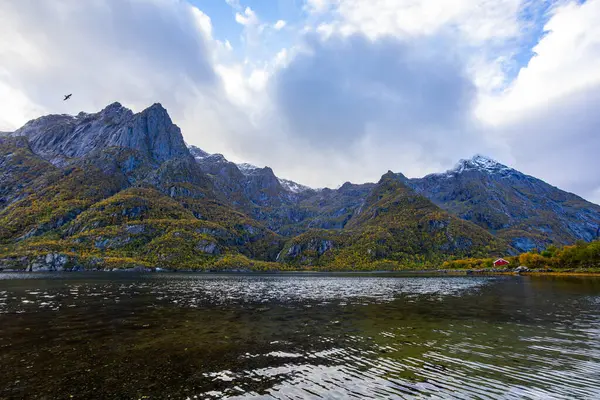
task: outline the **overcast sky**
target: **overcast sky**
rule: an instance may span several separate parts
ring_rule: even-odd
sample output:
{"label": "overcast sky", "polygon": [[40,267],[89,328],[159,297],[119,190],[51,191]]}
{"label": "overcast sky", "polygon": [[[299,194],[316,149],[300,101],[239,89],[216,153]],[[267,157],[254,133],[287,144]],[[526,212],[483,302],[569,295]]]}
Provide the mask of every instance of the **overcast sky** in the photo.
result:
{"label": "overcast sky", "polygon": [[[182,130],[186,141],[213,153],[223,153],[229,160],[271,166],[277,175],[316,187],[335,187],[346,181],[358,182],[375,181],[389,169],[413,177],[450,168],[460,159],[481,153],[600,204],[600,0],[577,1],[549,0],[60,0],[0,0],[0,131],[14,130],[30,119],[49,113],[95,112],[116,100],[137,112],[157,101],[163,104]],[[62,102],[63,94],[74,93],[70,101]]]}

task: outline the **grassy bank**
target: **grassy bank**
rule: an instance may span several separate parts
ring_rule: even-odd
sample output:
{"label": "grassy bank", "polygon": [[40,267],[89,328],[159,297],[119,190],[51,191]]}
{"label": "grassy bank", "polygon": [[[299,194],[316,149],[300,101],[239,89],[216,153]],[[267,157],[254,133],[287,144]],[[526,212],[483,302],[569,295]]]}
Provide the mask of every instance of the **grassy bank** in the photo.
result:
{"label": "grassy bank", "polygon": [[505,257],[510,263],[508,268],[494,268],[493,264],[494,258],[479,258],[459,259],[435,262],[401,262],[383,259],[369,262],[361,262],[341,263],[338,258],[328,264],[300,266],[281,262],[257,260],[238,253],[232,253],[213,255],[191,250],[187,252],[182,251],[181,246],[170,246],[166,252],[175,256],[158,259],[153,252],[138,254],[109,249],[102,251],[96,249],[90,252],[80,244],[65,245],[59,240],[37,240],[36,246],[4,248],[0,248],[0,270],[88,270],[153,269],[212,271],[250,271],[265,272],[274,271],[336,272],[355,271],[359,272],[394,271],[466,274],[514,274],[516,268],[520,267],[518,273],[532,275],[600,275],[600,242],[596,241],[588,243],[582,242],[560,248],[551,246],[541,252],[533,251],[514,256]]}

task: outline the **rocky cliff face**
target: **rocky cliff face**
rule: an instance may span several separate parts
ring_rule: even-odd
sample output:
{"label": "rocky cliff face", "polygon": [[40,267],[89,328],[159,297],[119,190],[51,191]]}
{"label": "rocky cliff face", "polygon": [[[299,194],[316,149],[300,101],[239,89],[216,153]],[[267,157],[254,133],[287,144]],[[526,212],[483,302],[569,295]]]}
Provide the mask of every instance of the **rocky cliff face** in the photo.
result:
{"label": "rocky cliff face", "polygon": [[271,168],[267,167],[262,168],[247,164],[236,164],[229,161],[221,154],[210,154],[194,146],[190,146],[190,151],[203,172],[212,180],[215,189],[221,197],[226,199],[235,208],[261,222],[271,229],[280,233],[285,231],[284,227],[297,221],[298,210],[301,199],[314,193],[315,191],[291,181],[283,180],[277,177]]}
{"label": "rocky cliff face", "polygon": [[455,168],[444,173],[434,174],[418,179],[399,178],[442,208],[464,219],[472,222],[508,240],[513,246],[522,251],[527,251],[533,248],[543,248],[550,244],[568,244],[580,240],[590,241],[598,238],[600,226],[600,207],[570,193],[565,192],[542,181],[482,156],[476,156],[469,160],[461,160]]}
{"label": "rocky cliff face", "polygon": [[9,135],[14,136],[23,136],[27,138],[33,152],[56,165],[64,165],[72,159],[82,157],[95,150],[113,146],[137,150],[159,164],[170,159],[190,155],[179,128],[173,124],[166,110],[159,104],[155,104],[140,113],[135,114],[118,103],[113,103],[101,111],[93,114],[81,113],[76,116],[62,115],[50,115],[33,120]]}

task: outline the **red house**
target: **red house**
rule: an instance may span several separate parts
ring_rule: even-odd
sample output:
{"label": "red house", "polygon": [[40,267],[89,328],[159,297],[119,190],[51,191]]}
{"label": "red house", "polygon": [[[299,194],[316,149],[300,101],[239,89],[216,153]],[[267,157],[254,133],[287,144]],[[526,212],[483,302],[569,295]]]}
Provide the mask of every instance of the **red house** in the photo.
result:
{"label": "red house", "polygon": [[502,266],[507,265],[510,263],[506,260],[502,258],[500,258],[493,262],[494,267]]}

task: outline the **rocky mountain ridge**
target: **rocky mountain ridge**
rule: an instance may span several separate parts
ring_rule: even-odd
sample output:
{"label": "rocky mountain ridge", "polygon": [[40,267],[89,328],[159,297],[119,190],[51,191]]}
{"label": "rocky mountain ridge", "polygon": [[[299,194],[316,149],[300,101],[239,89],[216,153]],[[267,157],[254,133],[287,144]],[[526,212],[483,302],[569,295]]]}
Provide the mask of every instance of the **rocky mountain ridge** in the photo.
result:
{"label": "rocky mountain ridge", "polygon": [[521,251],[528,251],[535,248],[544,248],[551,244],[569,244],[578,240],[591,241],[597,239],[600,233],[600,207],[573,194],[563,191],[540,180],[483,156],[476,156],[469,160],[461,160],[455,168],[444,173],[428,175],[422,178],[412,179],[401,178],[418,193],[422,194],[444,209],[466,220],[471,221],[484,228],[509,241],[511,245]]}
{"label": "rocky mountain ridge", "polygon": [[277,269],[314,267],[340,269],[424,267],[457,257],[498,255],[597,238],[600,230],[600,207],[483,156],[460,161],[453,170],[410,180],[400,173],[387,172],[378,183],[352,184],[348,182],[337,189],[314,189],[277,177],[271,168],[230,162],[222,154],[211,154],[195,146],[187,146],[180,131],[159,103],[137,114],[115,102],[96,114],[52,115],[32,120],[19,130],[0,136],[0,259],[3,263],[37,265],[46,258],[84,267],[134,265],[182,268],[239,267]]}
{"label": "rocky mountain ridge", "polygon": [[108,147],[120,147],[134,149],[147,155],[155,162],[160,163],[175,158],[189,156],[181,131],[171,120],[166,110],[158,102],[136,115],[116,101],[97,113],[89,114],[81,112],[77,116],[63,115],[49,115],[30,121],[21,128],[9,135],[14,137],[23,136],[27,138],[34,153],[56,165],[64,165],[69,159],[82,157],[95,150]]}

